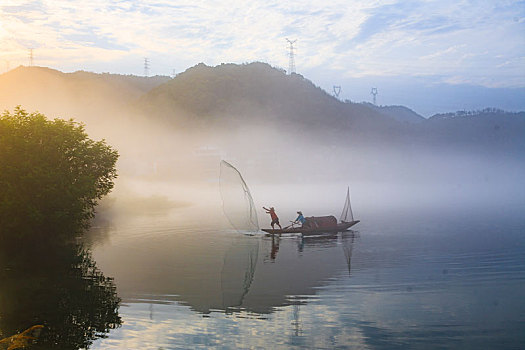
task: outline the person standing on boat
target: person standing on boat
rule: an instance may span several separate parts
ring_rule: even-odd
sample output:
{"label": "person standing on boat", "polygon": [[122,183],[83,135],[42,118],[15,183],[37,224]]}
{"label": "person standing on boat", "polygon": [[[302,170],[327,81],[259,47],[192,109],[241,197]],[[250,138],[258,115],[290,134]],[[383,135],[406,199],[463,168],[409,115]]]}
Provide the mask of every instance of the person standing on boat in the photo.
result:
{"label": "person standing on boat", "polygon": [[274,225],[277,224],[281,230],[282,228],[279,222],[279,219],[275,211],[274,207],[271,207],[268,209],[264,207],[263,208],[266,212],[266,213],[270,214],[272,221],[271,220],[271,225],[272,229],[274,229]]}

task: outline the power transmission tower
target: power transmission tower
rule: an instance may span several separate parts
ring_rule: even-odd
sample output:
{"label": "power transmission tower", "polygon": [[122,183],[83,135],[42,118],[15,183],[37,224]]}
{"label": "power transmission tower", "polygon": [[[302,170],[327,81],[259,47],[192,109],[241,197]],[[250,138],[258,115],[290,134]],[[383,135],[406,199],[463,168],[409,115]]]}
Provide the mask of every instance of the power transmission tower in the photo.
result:
{"label": "power transmission tower", "polygon": [[289,68],[288,73],[291,74],[296,72],[295,63],[294,53],[294,49],[293,44],[298,40],[294,40],[292,41],[287,38],[286,39],[289,44]]}
{"label": "power transmission tower", "polygon": [[150,66],[149,63],[149,59],[145,57],[144,60],[144,76],[149,76],[149,70]]}
{"label": "power transmission tower", "polygon": [[334,84],[333,88],[333,92],[335,97],[338,98],[339,98],[339,96],[341,92],[341,86],[335,86]]}
{"label": "power transmission tower", "polygon": [[30,48],[29,51],[29,62],[30,64],[28,65],[33,66],[34,57],[33,54],[33,48]]}
{"label": "power transmission tower", "polygon": [[373,104],[376,105],[377,105],[376,101],[376,97],[378,94],[378,89],[374,87],[371,89],[371,93],[373,97]]}

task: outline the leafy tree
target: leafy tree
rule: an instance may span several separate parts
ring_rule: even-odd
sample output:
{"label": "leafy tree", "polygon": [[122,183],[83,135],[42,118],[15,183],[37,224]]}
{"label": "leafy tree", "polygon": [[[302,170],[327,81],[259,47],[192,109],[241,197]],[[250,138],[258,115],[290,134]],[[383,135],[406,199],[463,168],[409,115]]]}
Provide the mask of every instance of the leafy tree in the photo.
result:
{"label": "leafy tree", "polygon": [[54,235],[65,235],[79,232],[87,227],[90,219],[94,216],[97,201],[110,192],[117,174],[115,165],[119,154],[103,141],[95,141],[88,138],[83,125],[71,120],[54,119],[50,120],[40,113],[29,113],[17,106],[12,114],[8,110],[0,116],[0,238],[32,238]]}

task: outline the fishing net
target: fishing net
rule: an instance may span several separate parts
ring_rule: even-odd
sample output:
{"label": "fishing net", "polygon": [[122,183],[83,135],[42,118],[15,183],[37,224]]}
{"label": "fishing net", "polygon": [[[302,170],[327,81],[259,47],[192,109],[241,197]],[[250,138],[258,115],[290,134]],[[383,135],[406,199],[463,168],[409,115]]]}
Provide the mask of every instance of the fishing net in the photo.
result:
{"label": "fishing net", "polygon": [[354,219],[350,202],[350,200],[349,187],[347,190],[347,194],[346,199],[342,213],[340,218],[341,222],[350,222],[354,221]]}
{"label": "fishing net", "polygon": [[[248,292],[254,277],[258,257],[259,245],[258,239],[240,235],[235,238],[225,255],[221,275],[222,302],[225,310],[234,310],[242,305],[244,297]],[[221,161],[220,168],[220,189],[223,205],[223,212],[237,232],[246,233],[255,233],[259,231],[258,220],[253,200],[247,185],[239,171],[226,161]]]}
{"label": "fishing net", "polygon": [[221,284],[223,308],[227,311],[238,308],[242,305],[245,295],[249,292],[255,273],[259,249],[259,240],[252,237],[244,236],[238,236],[225,254],[223,266],[221,274]]}
{"label": "fishing net", "polygon": [[220,191],[223,204],[223,211],[230,223],[237,231],[241,232],[254,233],[259,231],[259,227],[258,220],[253,200],[247,185],[238,170],[226,161],[221,161],[220,166]]}

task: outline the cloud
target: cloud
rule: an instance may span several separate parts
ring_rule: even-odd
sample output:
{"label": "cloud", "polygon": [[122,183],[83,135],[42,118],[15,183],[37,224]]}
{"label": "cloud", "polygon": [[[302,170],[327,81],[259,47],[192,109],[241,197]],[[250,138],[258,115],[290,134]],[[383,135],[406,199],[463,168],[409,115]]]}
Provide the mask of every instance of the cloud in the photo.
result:
{"label": "cloud", "polygon": [[[79,0],[56,0],[24,1],[4,0],[0,6],[0,44],[4,49],[0,58],[27,62],[27,48],[34,47],[36,62],[59,68],[67,66],[84,69],[85,65],[103,67],[111,60],[125,68],[135,63],[139,70],[144,56],[151,58],[153,74],[170,74],[173,68],[179,71],[199,62],[215,65],[225,62],[265,61],[275,66],[286,67],[288,62],[286,37],[297,40],[296,65],[298,71],[315,69],[337,71],[350,77],[373,75],[403,75],[418,76],[441,75],[466,78],[486,85],[487,77],[476,79],[482,75],[490,77],[492,82],[502,85],[513,75],[513,85],[525,86],[524,66],[519,57],[525,56],[524,11],[519,2],[511,1],[481,3],[474,1],[356,1],[336,0],[328,3],[316,0],[283,2],[275,0],[246,2],[240,1],[181,1],[153,0],[117,1],[95,0],[86,3]],[[86,56],[84,63],[77,58]]]}

